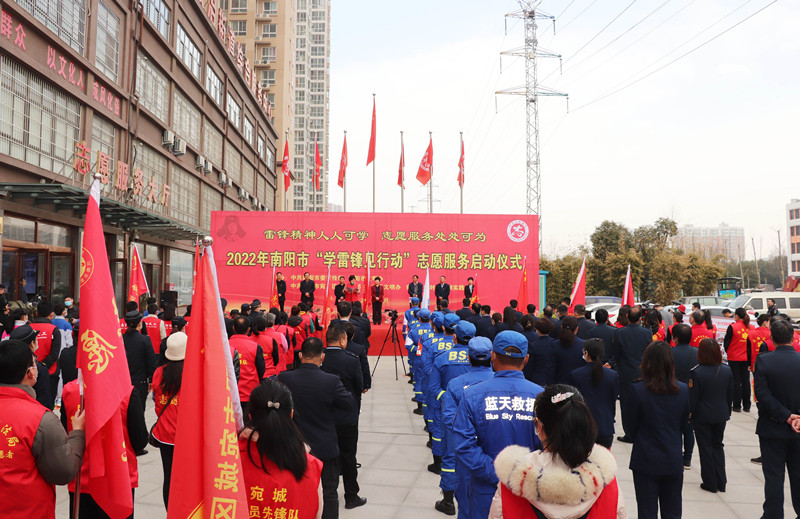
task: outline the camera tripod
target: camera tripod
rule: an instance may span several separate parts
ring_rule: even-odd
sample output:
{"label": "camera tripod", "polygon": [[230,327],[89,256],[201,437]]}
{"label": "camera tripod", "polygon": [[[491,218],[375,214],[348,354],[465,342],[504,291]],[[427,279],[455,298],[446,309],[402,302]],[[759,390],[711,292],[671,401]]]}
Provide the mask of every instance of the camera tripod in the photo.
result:
{"label": "camera tripod", "polygon": [[[388,330],[378,355],[378,357],[373,368],[372,375],[374,377],[379,362],[384,348],[391,337],[395,368],[395,374],[396,380],[399,380],[398,367],[397,368],[398,356],[398,348],[400,345],[399,332],[397,328],[397,317],[393,315],[391,322],[389,330]],[[403,364],[403,370],[405,376],[406,374],[406,370],[404,362]]]}

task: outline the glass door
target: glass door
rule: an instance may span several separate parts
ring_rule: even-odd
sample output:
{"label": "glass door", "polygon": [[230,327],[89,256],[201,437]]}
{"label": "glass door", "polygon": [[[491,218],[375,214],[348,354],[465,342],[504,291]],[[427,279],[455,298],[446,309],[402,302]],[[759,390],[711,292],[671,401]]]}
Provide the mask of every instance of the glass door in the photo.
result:
{"label": "glass door", "polygon": [[51,301],[63,301],[65,297],[69,296],[74,297],[72,292],[74,267],[74,255],[71,253],[50,253],[50,260],[49,297]]}
{"label": "glass door", "polygon": [[19,284],[18,288],[19,292],[18,299],[34,304],[37,302],[38,297],[44,295],[44,284],[46,277],[46,251],[30,250],[19,250],[19,255],[20,269]]}

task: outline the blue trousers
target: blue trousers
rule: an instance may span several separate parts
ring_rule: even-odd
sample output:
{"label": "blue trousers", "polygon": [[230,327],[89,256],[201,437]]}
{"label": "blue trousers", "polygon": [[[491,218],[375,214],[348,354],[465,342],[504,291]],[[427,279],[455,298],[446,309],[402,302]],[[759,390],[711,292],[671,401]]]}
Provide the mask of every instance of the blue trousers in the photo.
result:
{"label": "blue trousers", "polygon": [[442,443],[443,433],[440,401],[436,397],[436,395],[426,395],[427,403],[427,408],[429,411],[431,420],[428,423],[429,431],[432,436],[432,454],[436,456],[443,456]]}
{"label": "blue trousers", "polygon": [[682,498],[683,472],[667,475],[655,475],[645,474],[633,470],[634,485],[639,519],[658,519],[658,512],[660,506],[661,519],[680,519],[682,512]]}
{"label": "blue trousers", "polygon": [[469,485],[470,480],[468,468],[456,457],[455,462],[456,471],[454,496],[457,503],[457,510],[458,514],[457,519],[468,519],[469,501],[468,503]]}
{"label": "blue trousers", "polygon": [[454,491],[456,483],[455,462],[455,456],[452,427],[443,427],[442,452],[440,487],[443,491]]}
{"label": "blue trousers", "polygon": [[493,497],[497,489],[497,484],[489,484],[484,481],[478,480],[474,478],[470,478],[468,497],[469,505],[467,519],[486,519],[489,514]]}

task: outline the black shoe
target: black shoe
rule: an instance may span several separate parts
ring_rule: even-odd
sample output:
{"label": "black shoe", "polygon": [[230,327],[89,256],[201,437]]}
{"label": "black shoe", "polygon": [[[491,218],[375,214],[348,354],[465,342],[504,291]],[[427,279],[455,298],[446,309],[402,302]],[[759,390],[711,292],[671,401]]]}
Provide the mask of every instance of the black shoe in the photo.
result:
{"label": "black shoe", "polygon": [[752,410],[748,407],[749,408],[743,408],[743,411],[747,413],[750,413],[751,411]]}
{"label": "black shoe", "polygon": [[737,408],[736,407],[732,408],[733,413],[734,412],[737,412],[738,413],[742,411],[742,409],[741,408]]}
{"label": "black shoe", "polygon": [[412,411],[413,414],[419,415],[423,415],[423,411],[421,406],[419,406]]}
{"label": "black shoe", "polygon": [[426,432],[429,432],[429,429],[427,423],[426,424],[423,429],[425,433]]}
{"label": "black shoe", "polygon": [[367,503],[367,499],[363,497],[357,497],[356,499],[348,501],[345,502],[345,508],[347,509],[351,509],[359,507],[364,505]]}
{"label": "black shoe", "polygon": [[633,440],[629,437],[626,435],[624,436],[619,436],[617,437],[617,441],[624,443],[633,443]]}
{"label": "black shoe", "polygon": [[450,516],[456,515],[456,511],[454,503],[451,501],[446,501],[445,499],[437,501],[434,508],[438,511]]}
{"label": "black shoe", "polygon": [[705,485],[706,484],[700,484],[700,488],[708,492],[713,493],[717,493],[717,489],[715,489]]}
{"label": "black shoe", "polygon": [[426,447],[430,449],[431,447],[432,449],[432,440],[429,439],[427,443],[426,442]]}
{"label": "black shoe", "polygon": [[147,450],[143,449],[142,450],[136,453],[136,455],[137,457],[146,455],[148,452]]}
{"label": "black shoe", "polygon": [[684,463],[684,469],[686,470],[690,470],[691,468],[691,460],[685,460]]}
{"label": "black shoe", "polygon": [[430,472],[438,475],[441,474],[441,464],[439,463],[433,462],[435,463],[429,464],[426,469]]}
{"label": "black shoe", "polygon": [[726,492],[726,487],[725,485],[718,487],[718,491],[724,493]]}
{"label": "black shoe", "polygon": [[759,457],[753,458],[750,459],[751,462],[755,464],[762,464],[762,459],[760,455]]}

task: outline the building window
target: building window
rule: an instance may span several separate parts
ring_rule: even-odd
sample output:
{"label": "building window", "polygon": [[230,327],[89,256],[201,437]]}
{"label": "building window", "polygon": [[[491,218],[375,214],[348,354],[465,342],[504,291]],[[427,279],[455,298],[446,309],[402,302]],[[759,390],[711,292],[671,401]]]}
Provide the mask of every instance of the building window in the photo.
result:
{"label": "building window", "polygon": [[250,194],[254,196],[255,187],[254,180],[255,170],[251,164],[247,160],[243,160],[241,168],[241,187]]}
{"label": "building window", "polygon": [[301,103],[302,104],[296,104],[295,109],[295,114],[300,116],[305,115],[306,110],[305,109],[306,105]]}
{"label": "building window", "polygon": [[295,62],[298,63],[305,62],[306,60],[306,51],[296,51],[296,57]]}
{"label": "building window", "polygon": [[306,23],[307,21],[307,13],[303,12],[298,12],[297,15],[297,22],[300,23]]}
{"label": "building window", "polygon": [[305,65],[306,64],[299,63],[295,65],[295,67],[296,75],[300,76],[305,75],[306,70]]}
{"label": "building window", "polygon": [[235,13],[247,13],[247,0],[230,0],[230,13],[234,14]]}
{"label": "building window", "polygon": [[312,18],[311,16],[312,21],[324,21],[326,17],[325,11],[312,11]]}
{"label": "building window", "polygon": [[194,43],[180,24],[178,24],[177,37],[177,50],[178,56],[189,69],[194,76],[201,81],[201,67],[202,57],[199,49]]}
{"label": "building window", "polygon": [[206,80],[206,90],[217,105],[222,106],[223,102],[223,86],[219,77],[210,65],[207,65]]}
{"label": "building window", "polygon": [[295,117],[295,127],[299,129],[304,129],[305,127],[305,118],[303,117]]}
{"label": "building window", "polygon": [[144,8],[147,18],[151,21],[158,31],[165,39],[169,39],[170,11],[164,0],[144,0]]}
{"label": "building window", "polygon": [[302,211],[303,209],[303,200],[301,199],[295,199],[293,202],[293,209],[296,211]]}
{"label": "building window", "polygon": [[325,56],[325,47],[320,45],[315,45],[310,48],[310,55],[313,57],[320,57]]}
{"label": "building window", "polygon": [[323,70],[311,70],[310,73],[309,79],[312,81],[323,81],[325,78],[325,71]]}
{"label": "building window", "polygon": [[311,68],[314,69],[324,69],[325,67],[325,58],[312,58],[311,61]]}
{"label": "building window", "polygon": [[[139,142],[140,147],[137,156],[139,163],[144,174],[143,179],[145,186],[143,193],[149,195],[150,189],[147,185],[152,181],[158,186],[158,190],[161,191],[161,186],[167,182],[167,176],[168,160],[160,153],[156,150]],[[148,201],[142,202],[145,207],[155,212],[164,213],[164,206],[160,204],[160,198],[159,202],[155,203]],[[180,194],[176,193],[177,197]]]}
{"label": "building window", "polygon": [[296,91],[295,94],[295,101],[298,103],[304,103],[305,101],[305,92],[303,91]]}
{"label": "building window", "polygon": [[21,0],[16,3],[33,16],[67,44],[82,55],[84,51],[86,24],[86,5],[85,0]]}
{"label": "building window", "polygon": [[277,36],[277,24],[262,24],[262,38],[273,38]]}
{"label": "building window", "polygon": [[262,87],[268,87],[276,84],[276,70],[261,70],[261,79]]}
{"label": "building window", "polygon": [[228,116],[229,120],[233,123],[236,128],[239,129],[241,124],[241,108],[230,93],[228,93],[227,100],[227,106]]}
{"label": "building window", "polygon": [[261,47],[261,58],[262,64],[268,64],[276,61],[277,52],[277,48],[272,46],[268,47]]}
{"label": "building window", "polygon": [[92,138],[91,147],[93,160],[96,160],[98,152],[102,152],[112,158],[112,171],[115,157],[115,127],[113,123],[107,119],[98,115],[95,113],[93,117],[92,128]]}
{"label": "building window", "polygon": [[322,130],[323,128],[323,120],[321,119],[309,119],[309,129],[316,130]]}
{"label": "building window", "polygon": [[238,185],[241,185],[241,156],[234,145],[229,141],[225,141],[225,169],[229,178]]}
{"label": "building window", "polygon": [[196,176],[182,168],[173,166],[171,177],[171,184],[173,195],[170,202],[170,217],[183,222],[194,224],[197,220],[199,212],[200,188],[200,182]]}
{"label": "building window", "polygon": [[218,192],[215,188],[203,182],[202,187],[202,197],[201,224],[202,230],[210,230],[210,225],[211,211],[217,211],[222,210],[222,194]]}
{"label": "building window", "polygon": [[300,49],[304,49],[306,48],[307,40],[306,38],[297,38],[296,43],[297,48]]}
{"label": "building window", "polygon": [[278,1],[263,1],[263,8],[262,13],[269,16],[273,15],[277,15],[278,11]]}
{"label": "building window", "polygon": [[297,177],[298,175],[298,180],[302,180],[302,174],[301,172],[304,167],[305,162],[304,161],[302,157],[295,157],[293,161],[294,168],[293,168],[296,173]]}
{"label": "building window", "polygon": [[305,132],[301,130],[296,130],[295,133],[295,141],[298,142],[303,142],[305,139]]}
{"label": "building window", "polygon": [[307,32],[307,26],[302,24],[296,26],[296,36],[305,36]]}
{"label": "building window", "polygon": [[275,105],[275,94],[273,93],[268,93],[267,95],[268,101],[270,104],[270,105],[274,107]]}
{"label": "building window", "polygon": [[275,171],[275,154],[271,148],[267,148],[266,151],[266,161],[268,169],[273,172]]}
{"label": "building window", "polygon": [[311,44],[314,45],[324,45],[325,43],[325,35],[323,34],[312,34],[311,37]]}
{"label": "building window", "polygon": [[264,139],[260,134],[257,139],[257,151],[259,156],[262,160],[265,159],[265,143]]}
{"label": "building window", "polygon": [[138,58],[137,71],[136,91],[139,98],[140,105],[148,110],[165,123],[168,121],[168,90],[169,84],[166,77],[152,62],[148,57],[140,53]]}
{"label": "building window", "polygon": [[296,143],[295,146],[295,156],[303,155],[305,151],[305,146],[304,144]]}
{"label": "building window", "polygon": [[253,136],[254,130],[253,123],[245,116],[243,126],[243,132],[245,140],[252,146],[253,142]]}
{"label": "building window", "polygon": [[311,24],[311,31],[317,33],[323,33],[325,32],[326,24],[323,22],[315,22]]}
{"label": "building window", "polygon": [[324,83],[322,82],[311,82],[310,81],[309,86],[310,91],[315,93],[319,93],[324,91]]}
{"label": "building window", "polygon": [[295,80],[295,88],[298,89],[305,89],[306,87],[306,82],[305,77],[297,77]]}
{"label": "building window", "polygon": [[201,118],[200,111],[184,96],[176,89],[174,93],[173,106],[174,104],[173,124],[174,130],[178,135],[186,140],[186,142],[196,150],[200,150],[200,136]]}
{"label": "building window", "polygon": [[230,25],[233,31],[233,34],[237,36],[246,36],[247,32],[247,20],[234,20],[230,21]]}
{"label": "building window", "polygon": [[215,129],[207,119],[204,125],[204,143],[203,152],[208,159],[217,167],[221,167],[223,160],[223,137],[221,133]]}
{"label": "building window", "polygon": [[95,63],[98,69],[102,72],[110,79],[116,82],[118,78],[120,27],[119,19],[104,2],[98,1],[97,19],[96,58]]}
{"label": "building window", "polygon": [[310,97],[310,104],[313,105],[324,105],[325,103],[325,98],[324,94],[311,94]]}
{"label": "building window", "polygon": [[[193,278],[194,263],[193,254],[175,249],[170,249],[169,254],[169,284],[173,286],[178,296],[177,305],[187,305],[191,303],[192,296]],[[210,229],[210,226],[203,229]],[[207,218],[211,219],[209,214]]]}
{"label": "building window", "polygon": [[3,55],[0,59],[0,152],[55,173],[70,176],[76,143],[80,141],[81,107],[79,102],[50,83],[33,74],[7,57]]}
{"label": "building window", "polygon": [[310,109],[310,116],[313,117],[323,117],[324,115],[324,108],[320,106],[312,106]]}

